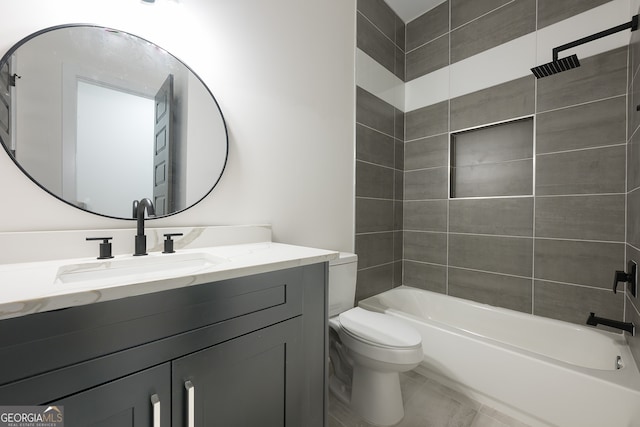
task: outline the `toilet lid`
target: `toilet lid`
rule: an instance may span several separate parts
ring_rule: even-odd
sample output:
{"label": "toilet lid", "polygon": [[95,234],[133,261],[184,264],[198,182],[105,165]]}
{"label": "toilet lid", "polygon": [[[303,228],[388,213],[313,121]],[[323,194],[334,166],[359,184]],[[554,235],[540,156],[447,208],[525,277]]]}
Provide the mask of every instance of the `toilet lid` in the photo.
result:
{"label": "toilet lid", "polygon": [[342,327],[352,334],[373,342],[392,347],[414,347],[421,344],[421,336],[415,329],[401,320],[388,315],[371,311],[356,307],[340,314],[339,320]]}

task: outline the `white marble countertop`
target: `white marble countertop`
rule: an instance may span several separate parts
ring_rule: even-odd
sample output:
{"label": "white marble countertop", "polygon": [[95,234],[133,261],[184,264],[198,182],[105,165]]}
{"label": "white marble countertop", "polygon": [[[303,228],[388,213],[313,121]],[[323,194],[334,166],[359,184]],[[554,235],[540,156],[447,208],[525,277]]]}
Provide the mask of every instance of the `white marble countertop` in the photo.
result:
{"label": "white marble countertop", "polygon": [[[263,242],[178,250],[175,254],[150,253],[144,257],[134,257],[130,255],[117,255],[111,260],[98,260],[94,257],[7,264],[0,264],[0,320],[35,313],[117,299],[255,274],[328,261],[337,257],[337,252],[270,242]],[[163,273],[153,272],[135,272],[116,278],[87,279],[81,274],[74,275],[88,266],[96,270],[108,268],[109,262],[137,262],[132,258],[144,258],[147,263],[157,261],[165,266],[184,258],[215,259],[215,264],[191,265],[183,269],[165,269]],[[60,272],[69,272],[69,280],[60,280]]]}

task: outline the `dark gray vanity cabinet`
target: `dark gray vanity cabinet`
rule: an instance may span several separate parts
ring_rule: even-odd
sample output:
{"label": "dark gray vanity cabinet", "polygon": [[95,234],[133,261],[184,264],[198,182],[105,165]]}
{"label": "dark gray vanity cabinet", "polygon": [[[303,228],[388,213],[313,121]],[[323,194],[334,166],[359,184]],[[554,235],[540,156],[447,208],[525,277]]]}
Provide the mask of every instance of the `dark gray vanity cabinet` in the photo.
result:
{"label": "dark gray vanity cabinet", "polygon": [[170,418],[171,388],[170,382],[171,368],[169,363],[145,370],[88,390],[50,404],[61,405],[65,408],[65,426],[104,427],[143,427],[170,426]]}
{"label": "dark gray vanity cabinet", "polygon": [[[303,376],[301,359],[302,351],[301,318],[295,318],[179,359],[173,362],[172,389],[174,398],[171,425],[175,427],[206,426],[240,427],[247,426],[304,426],[298,400],[301,391],[299,381]],[[193,416],[192,425],[188,421],[188,416]]]}
{"label": "dark gray vanity cabinet", "polygon": [[64,406],[65,426],[152,426],[156,425],[181,427],[200,426],[260,426],[323,427],[326,419],[326,291],[327,269],[326,262],[306,266],[198,285],[0,321],[0,405],[33,405],[56,404]]}

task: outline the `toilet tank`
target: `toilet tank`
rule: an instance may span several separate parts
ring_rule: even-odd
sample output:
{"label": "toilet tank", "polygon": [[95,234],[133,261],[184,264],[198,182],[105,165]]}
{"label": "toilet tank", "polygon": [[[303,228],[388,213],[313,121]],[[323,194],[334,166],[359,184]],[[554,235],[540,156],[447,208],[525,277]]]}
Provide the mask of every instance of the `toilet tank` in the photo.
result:
{"label": "toilet tank", "polygon": [[329,287],[328,291],[329,311],[329,318],[350,309],[354,307],[357,273],[357,254],[340,252],[338,259],[330,261],[329,266]]}

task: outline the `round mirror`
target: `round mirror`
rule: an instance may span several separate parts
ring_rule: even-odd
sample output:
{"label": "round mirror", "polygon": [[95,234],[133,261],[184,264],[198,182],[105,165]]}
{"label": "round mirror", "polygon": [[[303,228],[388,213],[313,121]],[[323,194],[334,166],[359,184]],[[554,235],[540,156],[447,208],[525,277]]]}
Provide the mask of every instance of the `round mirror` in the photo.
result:
{"label": "round mirror", "polygon": [[216,100],[203,82],[188,66],[160,47],[129,33],[92,25],[66,25],[46,29],[30,35],[11,48],[0,60],[0,142],[21,170],[45,190],[69,204],[93,213],[114,218],[132,218],[133,201],[148,198],[154,201],[156,216],[170,215],[186,209],[203,199],[218,182],[226,164],[228,144],[225,122]]}

